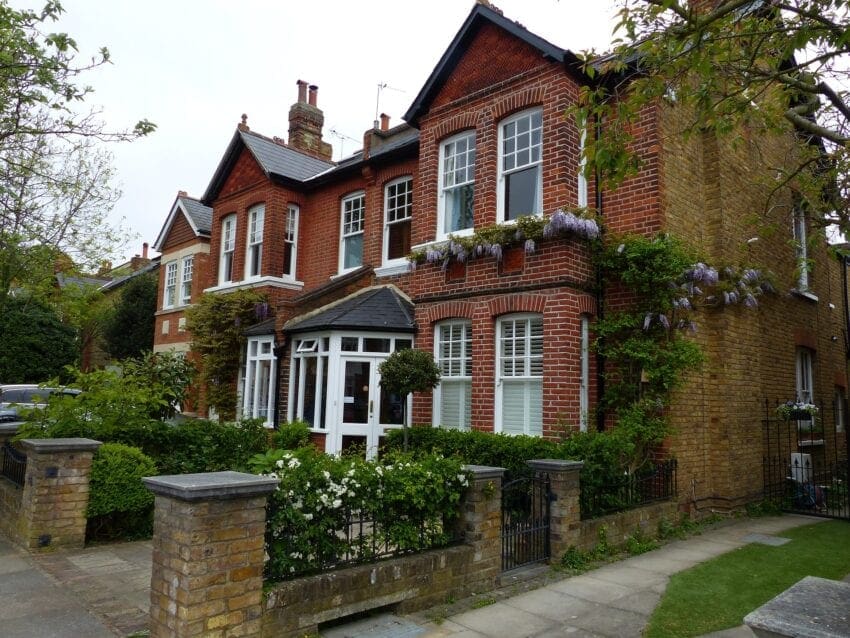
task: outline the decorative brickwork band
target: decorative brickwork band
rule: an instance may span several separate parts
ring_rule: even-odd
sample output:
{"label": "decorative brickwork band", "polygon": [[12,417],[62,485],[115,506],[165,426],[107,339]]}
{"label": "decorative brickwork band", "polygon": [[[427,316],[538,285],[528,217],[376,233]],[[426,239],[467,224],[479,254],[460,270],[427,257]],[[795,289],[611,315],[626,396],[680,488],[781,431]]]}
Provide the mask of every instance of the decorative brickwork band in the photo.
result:
{"label": "decorative brickwork band", "polygon": [[217,636],[259,636],[261,631],[265,514],[266,498],[277,486],[278,480],[236,472],[216,472],[212,473],[151,477],[143,479],[148,488],[156,495],[153,543],[153,559],[151,581],[151,637]]}
{"label": "decorative brickwork band", "polygon": [[17,526],[17,540],[28,549],[51,548],[82,548],[85,541],[86,519],[85,513],[88,503],[90,474],[93,454],[102,443],[88,438],[64,438],[60,439],[25,439],[19,442],[27,457],[27,464]]}
{"label": "decorative brickwork band", "polygon": [[557,562],[570,545],[578,545],[581,533],[580,492],[580,473],[584,462],[552,459],[528,460],[528,465],[535,473],[549,475],[552,498],[550,509],[550,545],[551,561]]}

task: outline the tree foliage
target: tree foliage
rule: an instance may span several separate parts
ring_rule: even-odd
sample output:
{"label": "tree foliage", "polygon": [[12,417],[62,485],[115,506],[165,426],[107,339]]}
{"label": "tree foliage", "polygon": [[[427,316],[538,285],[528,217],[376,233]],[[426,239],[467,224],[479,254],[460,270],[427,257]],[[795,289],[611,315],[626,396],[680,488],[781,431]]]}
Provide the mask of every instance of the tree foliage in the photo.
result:
{"label": "tree foliage", "polygon": [[155,317],[158,281],[155,275],[149,273],[132,278],[122,287],[118,301],[104,323],[103,335],[105,340],[106,349],[113,358],[121,359],[131,357],[137,357],[153,347]]}
{"label": "tree foliage", "polygon": [[633,131],[642,109],[664,101],[681,109],[690,118],[679,133],[686,135],[710,132],[734,142],[744,126],[752,132],[751,139],[763,139],[794,130],[803,142],[780,166],[769,166],[772,191],[791,185],[816,209],[829,211],[821,221],[848,227],[847,189],[850,165],[847,143],[850,138],[850,96],[846,80],[850,67],[850,12],[845,0],[620,0],[619,28],[622,35],[610,56],[600,57],[590,51],[585,68],[597,81],[585,88],[575,115],[581,120],[604,121],[602,136],[589,136],[586,151],[589,166],[598,169],[609,184],[616,185],[640,165],[633,146]]}
{"label": "tree foliage", "polygon": [[146,120],[138,122],[132,130],[110,132],[100,119],[100,112],[83,104],[93,89],[79,82],[84,74],[109,62],[109,51],[103,47],[89,62],[76,62],[77,44],[67,33],[49,33],[49,23],[56,20],[63,11],[59,1],[49,0],[41,11],[14,9],[3,0],[0,4],[0,300],[6,296],[13,284],[31,279],[35,274],[51,275],[52,268],[33,268],[35,257],[38,265],[61,251],[83,266],[89,267],[97,263],[120,243],[120,235],[107,221],[107,215],[120,194],[112,185],[113,173],[110,156],[98,146],[100,142],[130,140],[152,132],[155,126]]}
{"label": "tree foliage", "polygon": [[40,383],[59,375],[65,366],[75,362],[79,352],[74,329],[61,321],[54,310],[40,301],[28,298],[12,297],[7,300],[0,315],[0,332],[3,336],[0,351],[0,380],[4,383]]}
{"label": "tree foliage", "polygon": [[244,334],[246,328],[267,317],[268,307],[265,296],[251,289],[227,294],[204,294],[198,303],[186,310],[187,328],[192,334],[192,349],[201,355],[202,380],[205,388],[207,405],[213,407],[223,419],[231,420],[236,417],[237,383],[241,354],[247,340]]}

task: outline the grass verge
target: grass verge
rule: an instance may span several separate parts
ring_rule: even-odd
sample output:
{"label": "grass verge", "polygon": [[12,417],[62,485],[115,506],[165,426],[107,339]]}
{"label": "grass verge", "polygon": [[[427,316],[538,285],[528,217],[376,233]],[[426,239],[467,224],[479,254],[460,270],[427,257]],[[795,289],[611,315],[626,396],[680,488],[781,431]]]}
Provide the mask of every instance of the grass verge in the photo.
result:
{"label": "grass verge", "polygon": [[850,524],[843,521],[830,521],[787,530],[778,535],[793,539],[780,547],[750,544],[672,576],[664,596],[652,616],[644,635],[648,638],[674,638],[699,635],[741,625],[744,616],[807,575],[839,580],[850,573]]}

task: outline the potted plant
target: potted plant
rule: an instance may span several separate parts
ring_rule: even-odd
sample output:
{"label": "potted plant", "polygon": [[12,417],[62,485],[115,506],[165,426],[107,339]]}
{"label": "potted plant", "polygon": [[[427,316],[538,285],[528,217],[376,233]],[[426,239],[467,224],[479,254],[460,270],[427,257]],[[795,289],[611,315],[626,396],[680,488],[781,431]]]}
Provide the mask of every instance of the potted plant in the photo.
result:
{"label": "potted plant", "polygon": [[784,420],[812,421],[813,417],[818,414],[819,409],[815,404],[799,401],[790,401],[790,400],[777,406],[776,411],[777,415]]}

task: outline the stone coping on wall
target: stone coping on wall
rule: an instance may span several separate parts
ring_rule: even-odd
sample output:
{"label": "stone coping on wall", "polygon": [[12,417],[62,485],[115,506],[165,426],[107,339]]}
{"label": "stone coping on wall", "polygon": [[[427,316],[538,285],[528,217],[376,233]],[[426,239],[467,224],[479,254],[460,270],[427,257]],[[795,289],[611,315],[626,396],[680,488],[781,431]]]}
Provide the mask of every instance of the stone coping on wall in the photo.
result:
{"label": "stone coping on wall", "polygon": [[463,469],[469,472],[473,475],[473,479],[486,479],[501,478],[504,474],[506,470],[505,468],[499,467],[476,465],[464,465]]}
{"label": "stone coping on wall", "polygon": [[536,459],[527,461],[528,466],[533,469],[539,471],[557,471],[578,470],[583,467],[584,462],[582,461],[555,459]]}
{"label": "stone coping on wall", "polygon": [[278,479],[231,471],[147,477],[142,479],[150,491],[159,496],[165,496],[184,501],[236,499],[265,495],[273,492],[279,483]]}
{"label": "stone coping on wall", "polygon": [[45,454],[61,452],[85,452],[89,451],[94,452],[103,444],[99,441],[86,438],[53,438],[51,439],[23,439],[19,442],[25,451],[37,454]]}
{"label": "stone coping on wall", "polygon": [[817,638],[833,638],[850,637],[850,583],[810,576],[806,576],[786,590],[746,616],[743,621],[757,636]]}
{"label": "stone coping on wall", "polygon": [[14,422],[8,422],[0,423],[0,439],[4,438],[8,438],[16,435],[18,431],[20,426],[23,422],[18,421]]}

